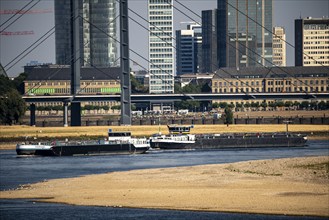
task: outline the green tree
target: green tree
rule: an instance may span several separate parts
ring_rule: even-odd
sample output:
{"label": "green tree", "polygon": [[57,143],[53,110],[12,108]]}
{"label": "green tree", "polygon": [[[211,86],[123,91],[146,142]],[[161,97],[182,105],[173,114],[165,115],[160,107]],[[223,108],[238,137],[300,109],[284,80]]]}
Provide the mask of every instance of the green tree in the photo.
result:
{"label": "green tree", "polygon": [[2,95],[0,99],[0,111],[1,123],[6,124],[12,125],[14,123],[19,121],[21,117],[25,114],[26,108],[25,102],[21,97],[21,96],[16,89],[11,89],[5,93],[2,93]]}
{"label": "green tree", "polygon": [[102,109],[106,111],[109,110],[109,106],[105,106],[107,105],[103,106],[102,105]]}
{"label": "green tree", "polygon": [[308,108],[310,104],[311,103],[307,101],[303,101],[300,105],[301,108]]}
{"label": "green tree", "polygon": [[131,81],[131,92],[134,93],[147,93],[148,91],[148,89],[142,85],[131,73],[130,77]]}
{"label": "green tree", "polygon": [[266,109],[267,105],[268,106],[266,102],[267,101],[263,101],[260,105],[263,109]]}
{"label": "green tree", "polygon": [[216,103],[212,103],[212,108],[219,108],[219,103],[215,102]]}
{"label": "green tree", "polygon": [[10,125],[16,122],[18,122],[25,113],[26,109],[26,106],[24,101],[21,96],[17,90],[14,82],[7,77],[3,76],[0,76],[0,120],[2,124],[8,124]]}
{"label": "green tree", "polygon": [[114,110],[120,110],[121,108],[121,106],[119,105],[115,106],[112,106],[111,109]]}
{"label": "green tree", "polygon": [[13,83],[15,87],[19,92],[20,94],[24,94],[24,81],[27,77],[27,74],[25,73],[21,73],[20,75],[13,80]]}
{"label": "green tree", "polygon": [[219,105],[220,108],[227,108],[228,107],[228,103],[226,102],[220,102]]}
{"label": "green tree", "polygon": [[243,108],[243,104],[238,102],[236,104],[236,108],[241,109]]}
{"label": "green tree", "polygon": [[227,107],[226,107],[224,111],[225,115],[224,114],[225,124],[233,124],[233,112],[231,108]]}

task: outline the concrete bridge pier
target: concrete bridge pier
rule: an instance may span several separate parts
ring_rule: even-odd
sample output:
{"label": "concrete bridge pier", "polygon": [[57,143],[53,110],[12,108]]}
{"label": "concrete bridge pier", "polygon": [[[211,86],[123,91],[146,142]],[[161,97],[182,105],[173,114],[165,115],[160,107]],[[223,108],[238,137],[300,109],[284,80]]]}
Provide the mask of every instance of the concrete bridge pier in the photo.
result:
{"label": "concrete bridge pier", "polygon": [[36,108],[35,103],[31,103],[30,106],[30,126],[35,126],[36,124],[36,112],[35,114]]}
{"label": "concrete bridge pier", "polygon": [[68,102],[63,102],[63,126],[66,127],[68,126]]}

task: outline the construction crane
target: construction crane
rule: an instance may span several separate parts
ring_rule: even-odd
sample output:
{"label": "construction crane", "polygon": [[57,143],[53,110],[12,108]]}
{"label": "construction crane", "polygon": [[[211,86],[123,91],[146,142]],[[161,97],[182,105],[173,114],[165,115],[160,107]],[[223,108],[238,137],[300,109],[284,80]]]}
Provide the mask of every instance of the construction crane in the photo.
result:
{"label": "construction crane", "polygon": [[0,14],[40,14],[47,13],[51,13],[54,11],[51,9],[43,9],[27,10],[10,9],[5,9],[7,10],[0,10]]}
{"label": "construction crane", "polygon": [[15,32],[9,31],[5,31],[1,32],[1,35],[8,36],[23,35],[34,35],[34,31],[33,30],[31,31],[13,31]]}

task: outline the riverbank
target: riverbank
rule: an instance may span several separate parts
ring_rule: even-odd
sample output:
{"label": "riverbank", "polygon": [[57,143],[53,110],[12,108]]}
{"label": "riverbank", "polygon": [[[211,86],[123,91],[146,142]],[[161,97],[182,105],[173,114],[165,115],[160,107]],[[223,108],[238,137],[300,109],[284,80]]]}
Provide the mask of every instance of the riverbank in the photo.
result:
{"label": "riverbank", "polygon": [[237,163],[174,168],[140,170],[124,172],[116,172],[98,175],[90,175],[76,178],[51,180],[31,185],[24,185],[15,190],[0,192],[0,199],[35,199],[39,201],[79,205],[125,207],[205,211],[213,211],[274,214],[323,216],[329,216],[329,156],[316,157],[295,158],[241,162]]}

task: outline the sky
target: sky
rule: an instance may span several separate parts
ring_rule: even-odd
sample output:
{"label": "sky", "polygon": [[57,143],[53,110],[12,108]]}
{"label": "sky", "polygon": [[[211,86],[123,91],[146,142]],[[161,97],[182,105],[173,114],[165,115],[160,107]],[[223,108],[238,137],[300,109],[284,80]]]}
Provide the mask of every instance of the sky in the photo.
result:
{"label": "sky", "polygon": [[[5,68],[8,75],[14,77],[23,71],[23,66],[32,61],[36,61],[40,63],[55,63],[55,37],[51,30],[54,26],[54,4],[53,0],[40,0],[31,10],[44,13],[25,14],[10,25],[10,24],[17,16],[5,23],[13,14],[5,14],[6,10],[18,10],[30,2],[30,0],[0,0],[0,32],[2,32],[0,36],[0,62]],[[294,45],[294,20],[299,18],[310,17],[319,18],[324,16],[329,17],[329,0],[273,0],[273,26],[281,26],[285,28],[286,32],[286,39],[290,44]],[[217,0],[180,0],[180,2],[198,15],[193,14],[178,4],[173,5],[190,16],[190,19],[177,10],[174,10],[174,30],[185,28],[186,24],[181,24],[181,22],[188,22],[192,19],[201,23],[201,11],[216,8]],[[130,29],[130,48],[146,59],[148,58],[148,32],[130,19],[129,25]],[[129,0],[129,8],[140,15],[147,19],[147,0]],[[294,66],[294,48],[287,44],[287,66]],[[130,58],[147,69],[149,64],[142,58],[130,51]],[[140,22],[143,26],[148,27],[147,23],[130,12],[130,16]],[[42,39],[43,42],[28,54],[29,50],[25,51],[29,46],[38,44]],[[28,31],[29,35],[13,35],[14,33]],[[134,70],[143,68],[136,65],[130,65]],[[50,31],[47,39],[41,37]]]}

